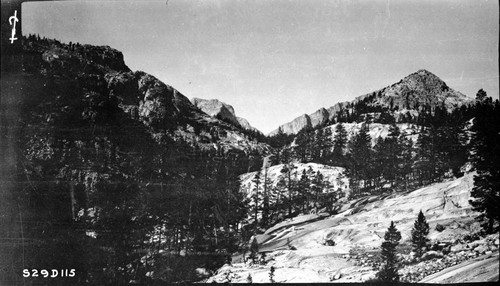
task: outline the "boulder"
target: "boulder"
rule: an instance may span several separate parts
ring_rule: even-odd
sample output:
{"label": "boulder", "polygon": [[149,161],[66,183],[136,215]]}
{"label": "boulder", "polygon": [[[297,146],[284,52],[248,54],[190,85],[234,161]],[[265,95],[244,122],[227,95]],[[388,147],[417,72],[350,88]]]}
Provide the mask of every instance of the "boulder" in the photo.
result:
{"label": "boulder", "polygon": [[465,249],[463,245],[462,244],[459,244],[451,246],[450,251],[453,252],[460,252],[464,250]]}
{"label": "boulder", "polygon": [[486,245],[486,240],[482,239],[481,240],[477,240],[473,241],[468,244],[469,248],[474,249],[478,246],[482,245]]}
{"label": "boulder", "polygon": [[451,229],[457,229],[459,226],[459,224],[455,221],[453,221],[448,227]]}
{"label": "boulder", "polygon": [[474,251],[480,254],[482,254],[489,250],[488,246],[484,245],[480,245],[476,247],[475,246]]}
{"label": "boulder", "polygon": [[342,276],[340,273],[334,273],[336,274],[332,274],[330,277],[330,281],[332,281],[340,279]]}
{"label": "boulder", "polygon": [[429,251],[425,253],[424,253],[422,257],[422,260],[427,260],[435,258],[442,258],[443,256],[444,255],[440,252],[436,251]]}
{"label": "boulder", "polygon": [[435,229],[437,230],[435,231],[441,232],[446,228],[442,225],[441,224],[437,224]]}
{"label": "boulder", "polygon": [[335,242],[333,240],[329,239],[325,241],[324,244],[324,245],[331,246],[335,246]]}

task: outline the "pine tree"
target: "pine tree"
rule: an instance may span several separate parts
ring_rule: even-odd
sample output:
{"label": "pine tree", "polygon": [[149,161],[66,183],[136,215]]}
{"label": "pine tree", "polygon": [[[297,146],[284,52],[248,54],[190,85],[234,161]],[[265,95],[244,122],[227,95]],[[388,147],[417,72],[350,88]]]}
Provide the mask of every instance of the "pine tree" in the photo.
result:
{"label": "pine tree", "polygon": [[309,203],[310,181],[310,179],[305,169],[304,169],[298,182],[297,186],[299,195],[297,197],[295,201],[295,205],[305,213],[307,207]]}
{"label": "pine tree", "polygon": [[409,186],[413,181],[413,165],[414,159],[413,152],[414,154],[413,145],[413,141],[405,136],[400,136],[398,143],[401,148],[401,152],[399,160],[398,175],[404,183],[404,191],[408,191]]}
{"label": "pine tree", "polygon": [[326,127],[328,128],[324,128],[321,135],[322,135],[320,139],[319,146],[321,154],[320,157],[320,163],[324,164],[328,163],[328,157],[329,159],[332,152],[333,143],[332,138],[332,131],[330,127]]}
{"label": "pine tree", "polygon": [[[474,177],[474,186],[471,195],[472,198],[470,202],[474,209],[482,213],[480,219],[484,220],[482,226],[488,233],[492,233],[498,228],[500,208],[500,143],[500,105],[498,99],[493,104],[490,97],[484,98],[476,105],[476,117],[472,126],[473,136],[471,142],[471,159],[473,166],[477,173]],[[495,228],[495,222],[497,223]]]}
{"label": "pine tree", "polygon": [[487,98],[487,94],[482,88],[477,92],[476,96],[476,100],[481,101],[485,100]]}
{"label": "pine tree", "polygon": [[377,274],[377,278],[385,282],[399,282],[399,275],[397,270],[397,264],[396,247],[401,239],[401,234],[396,228],[393,221],[391,221],[391,225],[386,232],[384,237],[384,241],[381,246],[381,254],[385,263]]}
{"label": "pine tree", "polygon": [[367,189],[367,184],[366,184],[369,180],[371,173],[371,168],[373,167],[366,163],[372,161],[371,136],[368,134],[369,130],[367,123],[363,123],[358,133],[351,139],[350,146],[350,153],[352,158],[351,163],[351,168],[352,174],[351,178],[352,182],[351,186],[352,186],[354,193],[361,191],[361,188]]}
{"label": "pine tree", "polygon": [[248,256],[252,259],[252,263],[256,264],[257,262],[258,255],[259,249],[257,240],[254,236],[251,242],[250,251],[250,256]]}
{"label": "pine tree", "polygon": [[323,134],[323,129],[319,128],[316,132],[312,132],[312,142],[310,143],[310,147],[311,161],[320,163],[321,162],[322,152],[322,147],[324,139]]}
{"label": "pine tree", "polygon": [[257,229],[258,223],[258,217],[259,205],[261,200],[260,189],[260,178],[261,170],[258,170],[252,181],[254,185],[253,191],[252,198],[254,202],[254,222],[255,230]]}
{"label": "pine tree", "polygon": [[293,202],[293,193],[294,191],[292,178],[292,171],[296,168],[292,163],[288,163],[283,166],[283,167],[280,171],[280,178],[278,184],[283,187],[287,189],[288,196],[287,197],[286,205],[288,208],[288,216],[290,216],[292,212]]}
{"label": "pine tree", "polygon": [[301,132],[300,130],[295,139],[295,143],[296,145],[295,149],[296,157],[300,162],[305,163],[309,161],[311,148],[310,146],[311,142],[311,138],[309,130],[305,129],[301,130]]}
{"label": "pine tree", "polygon": [[344,150],[346,147],[348,139],[347,135],[347,131],[345,129],[343,124],[339,122],[335,128],[335,135],[333,143],[333,147],[332,158],[331,163],[337,166],[343,166],[344,164]]}
{"label": "pine tree", "polygon": [[276,134],[270,138],[269,143],[272,146],[278,148],[280,148],[286,145],[286,135],[283,131],[282,127],[280,126]]}
{"label": "pine tree", "polygon": [[271,266],[270,269],[269,275],[270,283],[275,283],[274,276],[275,276],[274,272],[275,274],[275,270],[274,266]]}
{"label": "pine tree", "polygon": [[416,156],[415,168],[418,173],[420,185],[424,185],[431,182],[434,175],[434,171],[436,163],[434,159],[435,155],[435,128],[427,128],[422,125],[416,144],[417,158]]}
{"label": "pine tree", "polygon": [[429,233],[429,226],[423,213],[421,209],[411,231],[412,241],[413,248],[415,252],[417,257],[421,257],[423,255],[426,244],[429,240],[427,236]]}
{"label": "pine tree", "polygon": [[264,170],[263,191],[263,197],[262,212],[261,226],[266,229],[269,224],[270,199],[270,187],[273,185],[269,177],[268,179],[268,170],[267,166],[264,166]]}
{"label": "pine tree", "polygon": [[320,171],[318,170],[313,176],[311,182],[311,193],[314,197],[313,201],[316,208],[318,209],[320,205],[320,197],[324,188],[324,178]]}
{"label": "pine tree", "polygon": [[[387,155],[388,163],[385,172],[386,177],[390,180],[397,180],[397,175],[396,177],[397,172],[398,172],[401,154],[402,152],[401,147],[398,143],[398,140],[401,133],[399,128],[396,124],[392,124],[389,129],[389,133],[387,139],[386,137]],[[395,183],[397,186],[397,181]]]}

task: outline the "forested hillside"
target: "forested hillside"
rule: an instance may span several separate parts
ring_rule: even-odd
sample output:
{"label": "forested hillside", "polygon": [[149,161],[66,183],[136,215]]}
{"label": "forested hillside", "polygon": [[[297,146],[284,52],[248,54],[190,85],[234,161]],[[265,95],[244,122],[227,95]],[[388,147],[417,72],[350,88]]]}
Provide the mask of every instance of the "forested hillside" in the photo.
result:
{"label": "forested hillside", "polygon": [[[384,284],[398,282],[449,282],[454,283],[499,281],[498,252],[500,181],[500,149],[500,104],[480,89],[474,103],[450,111],[437,108],[419,123],[397,123],[387,124],[370,121],[339,122],[329,126],[300,132],[296,137],[281,132],[269,139],[274,146],[281,145],[274,155],[281,164],[243,175],[242,179],[255,202],[248,220],[255,225],[255,235],[249,242],[247,251],[233,256],[234,263],[225,265],[206,281],[222,283],[227,282],[287,283],[308,282],[376,282]],[[330,165],[341,166],[348,181],[344,185],[349,189],[336,192],[325,179],[318,189],[317,172],[307,171],[309,166],[322,166],[323,175]],[[282,216],[269,227],[266,212],[287,214],[288,209],[290,216]],[[280,200],[269,200],[267,205],[259,196],[268,192],[281,195]],[[348,197],[337,196],[345,191]],[[330,179],[337,177],[339,173],[330,175]]]}
{"label": "forested hillside", "polygon": [[448,178],[461,176],[468,167],[466,163],[470,154],[471,127],[475,117],[481,116],[481,105],[493,106],[480,101],[475,105],[466,100],[465,104],[450,108],[440,105],[422,109],[416,116],[396,121],[394,117],[398,109],[388,109],[373,118],[373,109],[366,106],[377,106],[378,97],[365,97],[353,104],[354,108],[347,117],[338,116],[333,124],[303,129],[295,136],[287,135],[279,130],[277,134],[270,137],[270,145],[283,146],[275,155],[281,163],[296,160],[303,163],[312,162],[347,168],[350,179],[351,194],[353,198],[369,194],[409,190]]}
{"label": "forested hillside", "polygon": [[[13,264],[19,274],[23,268],[77,269],[77,278],[52,279],[50,285],[65,285],[86,282],[98,285],[125,284],[132,281],[148,283],[196,280],[195,268],[216,269],[226,260],[229,254],[238,249],[244,232],[238,224],[246,216],[247,206],[239,187],[238,174],[259,169],[262,164],[262,157],[271,150],[269,146],[252,139],[237,127],[210,117],[194,106],[178,91],[145,72],[131,72],[125,64],[121,53],[109,47],[98,47],[76,43],[65,44],[53,40],[30,36],[19,40],[2,64],[2,136],[3,176],[2,219],[1,229],[14,243],[2,245],[2,262]],[[18,284],[21,276],[12,274],[8,281]]]}

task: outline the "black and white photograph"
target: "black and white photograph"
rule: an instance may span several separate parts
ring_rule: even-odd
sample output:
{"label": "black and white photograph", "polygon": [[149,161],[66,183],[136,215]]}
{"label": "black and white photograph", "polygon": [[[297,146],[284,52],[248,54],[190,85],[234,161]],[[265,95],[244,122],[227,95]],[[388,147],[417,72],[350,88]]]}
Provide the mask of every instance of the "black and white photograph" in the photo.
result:
{"label": "black and white photograph", "polygon": [[499,280],[500,187],[499,4],[497,0],[181,0],[120,1],[102,0],[35,1],[1,0],[0,173],[0,285],[160,285],[209,283],[418,284],[496,285]]}

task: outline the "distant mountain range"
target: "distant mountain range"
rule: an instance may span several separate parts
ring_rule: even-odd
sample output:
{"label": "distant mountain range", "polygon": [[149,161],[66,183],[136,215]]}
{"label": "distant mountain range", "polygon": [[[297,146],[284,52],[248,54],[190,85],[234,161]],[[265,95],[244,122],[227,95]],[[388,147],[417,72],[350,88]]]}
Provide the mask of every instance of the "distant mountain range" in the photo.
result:
{"label": "distant mountain range", "polygon": [[422,69],[403,78],[399,82],[370,93],[358,97],[354,100],[349,102],[342,102],[328,108],[322,108],[311,114],[304,114],[287,123],[280,126],[275,130],[268,134],[273,135],[277,134],[279,128],[286,134],[296,134],[300,131],[306,128],[315,128],[331,121],[342,112],[352,112],[354,107],[358,104],[362,103],[369,107],[377,107],[389,110],[398,122],[404,116],[417,116],[422,110],[427,109],[432,111],[437,107],[444,107],[449,111],[462,105],[471,103],[475,100],[468,97],[461,93],[450,88],[447,84],[434,74],[426,70]]}

